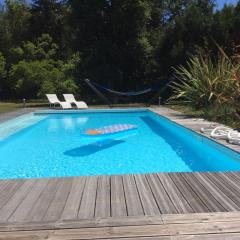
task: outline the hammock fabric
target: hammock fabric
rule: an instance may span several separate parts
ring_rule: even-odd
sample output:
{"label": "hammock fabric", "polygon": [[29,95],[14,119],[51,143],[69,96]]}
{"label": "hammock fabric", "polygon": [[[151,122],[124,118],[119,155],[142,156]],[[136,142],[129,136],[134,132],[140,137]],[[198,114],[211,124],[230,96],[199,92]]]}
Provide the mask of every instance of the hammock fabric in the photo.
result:
{"label": "hammock fabric", "polygon": [[144,94],[152,91],[152,89],[150,88],[143,90],[135,92],[121,92],[110,89],[100,85],[96,83],[89,80],[87,81],[102,89],[116,95],[125,96],[135,96]]}

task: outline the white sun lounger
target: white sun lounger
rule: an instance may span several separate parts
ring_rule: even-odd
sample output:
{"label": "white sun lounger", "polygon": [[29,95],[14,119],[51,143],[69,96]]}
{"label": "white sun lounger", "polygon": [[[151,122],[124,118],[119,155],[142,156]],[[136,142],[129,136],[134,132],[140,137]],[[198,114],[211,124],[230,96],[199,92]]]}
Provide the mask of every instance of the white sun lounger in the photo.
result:
{"label": "white sun lounger", "polygon": [[206,127],[203,127],[199,130],[203,133],[207,133],[210,134],[215,128],[219,126],[223,126],[223,125],[216,123],[211,123],[209,127],[205,128]]}
{"label": "white sun lounger", "polygon": [[228,138],[228,133],[231,131],[233,131],[233,129],[228,127],[223,126],[219,126],[215,128],[210,134],[211,137],[215,139],[223,139],[227,140]]}
{"label": "white sun lounger", "polygon": [[86,109],[88,108],[87,104],[83,101],[76,101],[76,100],[73,94],[63,94],[64,97],[66,102],[71,103],[69,104],[74,104],[76,105],[78,109]]}
{"label": "white sun lounger", "polygon": [[56,95],[57,94],[46,94],[46,98],[47,97],[50,104],[50,108],[53,104],[54,108],[56,104],[57,106],[58,104],[64,109],[71,109],[72,107],[70,103],[68,102],[61,102]]}
{"label": "white sun lounger", "polygon": [[240,145],[240,132],[235,130],[231,131],[230,130],[227,137],[229,142],[230,143]]}

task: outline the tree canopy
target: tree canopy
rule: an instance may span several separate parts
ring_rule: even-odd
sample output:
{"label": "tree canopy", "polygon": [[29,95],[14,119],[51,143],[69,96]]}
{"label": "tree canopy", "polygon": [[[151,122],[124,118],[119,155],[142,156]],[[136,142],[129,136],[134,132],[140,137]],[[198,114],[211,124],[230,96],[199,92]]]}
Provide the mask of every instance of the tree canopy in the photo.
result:
{"label": "tree canopy", "polygon": [[[186,64],[188,57],[197,52],[199,48],[208,48],[213,54],[217,54],[216,43],[224,48],[226,52],[231,52],[233,45],[240,45],[240,0],[236,6],[226,5],[223,9],[216,11],[214,7],[216,3],[212,0],[120,0],[34,0],[31,5],[24,0],[5,0],[5,4],[0,7],[0,98],[42,98],[46,92],[60,93],[65,92],[72,92],[79,94],[81,89],[85,88],[82,79],[87,78],[106,86],[121,91],[137,90],[152,85],[159,87],[171,77],[175,66]],[[81,91],[82,95],[87,91]]]}

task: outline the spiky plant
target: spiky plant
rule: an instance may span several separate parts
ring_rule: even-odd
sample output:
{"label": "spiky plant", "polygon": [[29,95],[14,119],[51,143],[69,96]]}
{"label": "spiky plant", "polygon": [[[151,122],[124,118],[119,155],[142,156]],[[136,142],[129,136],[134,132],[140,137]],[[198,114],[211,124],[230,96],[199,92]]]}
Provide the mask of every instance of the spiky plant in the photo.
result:
{"label": "spiky plant", "polygon": [[235,114],[240,114],[240,54],[236,54],[230,58],[218,45],[219,51],[218,57],[213,60],[209,53],[202,52],[197,56],[192,57],[187,63],[186,67],[182,66],[175,68],[175,73],[176,81],[171,86],[173,93],[170,99],[171,102],[176,101],[186,105],[186,104],[196,109],[203,109],[208,117],[215,108],[214,114],[221,116],[225,113],[230,115]]}

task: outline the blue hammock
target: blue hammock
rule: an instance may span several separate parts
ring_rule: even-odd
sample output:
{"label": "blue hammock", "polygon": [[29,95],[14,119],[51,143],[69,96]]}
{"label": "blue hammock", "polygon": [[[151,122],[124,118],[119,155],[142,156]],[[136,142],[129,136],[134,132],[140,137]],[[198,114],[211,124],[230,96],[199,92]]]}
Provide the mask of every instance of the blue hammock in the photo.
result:
{"label": "blue hammock", "polygon": [[89,79],[84,80],[87,81],[87,82],[92,84],[100,88],[101,89],[102,89],[113,94],[121,96],[135,96],[144,94],[152,91],[152,89],[151,88],[147,88],[147,89],[135,92],[121,92],[110,89],[100,85],[94,82],[89,80]]}

